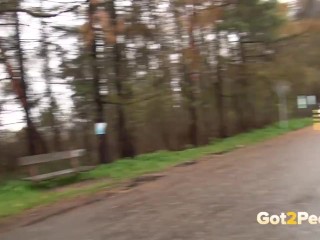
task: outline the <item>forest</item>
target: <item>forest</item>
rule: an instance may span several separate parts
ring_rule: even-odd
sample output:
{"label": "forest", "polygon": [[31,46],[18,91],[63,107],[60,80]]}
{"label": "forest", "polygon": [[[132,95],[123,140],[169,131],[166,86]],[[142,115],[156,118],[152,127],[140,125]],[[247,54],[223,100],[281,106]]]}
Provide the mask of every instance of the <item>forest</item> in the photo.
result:
{"label": "forest", "polygon": [[[311,116],[311,112],[297,109],[297,95],[315,95],[320,100],[320,81],[319,77],[320,39],[320,3],[316,0],[286,1],[266,0],[54,0],[0,0],[0,172],[15,170],[18,157],[76,149],[87,149],[89,162],[99,164],[109,163],[117,159],[132,158],[138,155],[163,150],[176,151],[205,145],[217,140],[266,126],[278,120],[278,103],[277,88],[287,89],[289,118]],[[97,135],[94,128],[97,123],[107,123],[106,133]]]}

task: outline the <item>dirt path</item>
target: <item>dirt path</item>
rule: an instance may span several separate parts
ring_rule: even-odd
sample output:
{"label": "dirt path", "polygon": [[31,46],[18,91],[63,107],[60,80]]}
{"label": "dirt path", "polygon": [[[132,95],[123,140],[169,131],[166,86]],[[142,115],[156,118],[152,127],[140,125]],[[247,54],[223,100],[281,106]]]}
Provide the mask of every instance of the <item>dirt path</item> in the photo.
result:
{"label": "dirt path", "polygon": [[268,239],[299,239],[318,240],[320,235],[320,225],[285,226],[257,225],[256,218],[258,212],[265,211],[276,214],[289,211],[304,211],[320,216],[320,133],[313,132],[310,128],[294,132],[252,147],[240,149],[224,155],[208,157],[196,164],[172,169],[166,172],[166,176],[155,181],[141,185],[124,192],[114,195],[103,200],[65,213],[28,226],[16,228],[1,235],[1,240],[141,240],[226,240],[241,239],[245,240]]}

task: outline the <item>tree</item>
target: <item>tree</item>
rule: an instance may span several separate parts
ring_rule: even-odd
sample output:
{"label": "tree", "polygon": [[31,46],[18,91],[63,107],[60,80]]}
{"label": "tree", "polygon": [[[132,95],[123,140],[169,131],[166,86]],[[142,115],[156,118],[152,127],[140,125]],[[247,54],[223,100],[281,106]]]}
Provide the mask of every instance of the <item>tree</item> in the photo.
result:
{"label": "tree", "polygon": [[[45,112],[47,116],[48,123],[53,133],[53,147],[54,151],[62,151],[61,140],[61,134],[59,128],[58,121],[56,118],[58,108],[56,100],[53,94],[51,85],[52,79],[52,72],[49,65],[50,63],[50,55],[49,57],[50,52],[49,48],[50,44],[48,40],[48,27],[46,23],[42,17],[40,22],[41,26],[41,42],[40,57],[44,59],[43,66],[43,77],[45,78],[46,88],[46,94],[49,100],[49,106]],[[43,0],[40,0],[41,8],[43,8]]]}
{"label": "tree", "polygon": [[[89,34],[91,35],[89,37],[91,40],[88,45],[90,48],[89,52],[90,52],[93,82],[93,86],[94,98],[96,106],[96,123],[105,123],[104,109],[104,105],[103,100],[101,95],[100,82],[100,71],[98,63],[98,50],[97,35],[95,27],[95,22],[94,18],[97,11],[97,6],[96,1],[90,0],[88,10],[88,25],[90,30]],[[109,160],[106,155],[107,149],[107,143],[106,134],[104,133],[99,135],[98,136],[98,147],[99,159],[101,164],[107,163]]]}
{"label": "tree", "polygon": [[[250,86],[254,84],[249,82],[249,78],[248,66],[254,57],[257,61],[261,56],[263,60],[267,52],[263,52],[257,55],[250,56],[247,49],[257,44],[267,47],[269,42],[276,36],[277,29],[281,23],[281,18],[278,14],[277,7],[278,6],[277,1],[271,0],[267,1],[253,0],[247,1],[243,0],[239,0],[229,8],[225,9],[225,15],[220,27],[229,34],[233,34],[236,40],[233,44],[237,47],[238,54],[234,60],[238,67],[237,79],[235,89],[235,106],[239,120],[239,126],[242,132],[255,126],[254,125],[255,113],[252,99],[250,99]],[[258,47],[263,50],[264,48]]]}
{"label": "tree", "polygon": [[[13,90],[20,102],[24,110],[26,119],[27,127],[26,129],[28,141],[28,146],[29,154],[32,155],[39,153],[47,152],[47,147],[45,142],[37,130],[32,120],[31,115],[31,102],[28,97],[28,85],[25,78],[26,78],[24,63],[24,56],[23,49],[21,45],[20,26],[19,16],[18,12],[15,11],[11,14],[13,18],[9,18],[14,22],[14,34],[13,38],[15,51],[14,56],[9,56],[8,52],[4,46],[2,39],[0,42],[0,46],[2,57],[3,58],[7,73],[11,82]],[[19,8],[19,3],[16,0],[13,4]],[[15,61],[16,67],[11,62]],[[10,58],[16,58],[11,60]]]}
{"label": "tree", "polygon": [[[113,66],[114,78],[116,89],[116,94],[119,99],[124,100],[129,100],[129,95],[128,90],[125,86],[125,77],[122,73],[123,69],[122,58],[122,48],[120,43],[118,43],[117,36],[118,32],[121,31],[121,27],[118,25],[125,24],[118,18],[117,11],[115,5],[115,1],[109,1],[107,8],[110,11],[111,31],[105,33],[114,35],[114,41],[112,42],[113,48],[112,56],[113,58]],[[119,135],[118,139],[118,143],[120,151],[120,157],[125,158],[130,157],[134,157],[136,154],[134,147],[132,134],[128,128],[128,124],[127,115],[125,111],[125,104],[117,104],[116,108],[118,117],[117,126],[118,133]]]}

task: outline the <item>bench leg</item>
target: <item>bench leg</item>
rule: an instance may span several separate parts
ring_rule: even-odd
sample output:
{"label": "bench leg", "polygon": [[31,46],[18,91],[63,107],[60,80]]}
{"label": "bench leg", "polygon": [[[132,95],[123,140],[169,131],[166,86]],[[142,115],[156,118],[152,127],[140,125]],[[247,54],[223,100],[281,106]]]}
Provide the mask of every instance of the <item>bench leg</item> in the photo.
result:
{"label": "bench leg", "polygon": [[80,166],[80,164],[78,158],[72,158],[71,161],[71,165],[74,169],[78,169]]}
{"label": "bench leg", "polygon": [[34,166],[29,166],[28,168],[29,174],[31,177],[36,176],[38,173],[38,167],[33,165]]}

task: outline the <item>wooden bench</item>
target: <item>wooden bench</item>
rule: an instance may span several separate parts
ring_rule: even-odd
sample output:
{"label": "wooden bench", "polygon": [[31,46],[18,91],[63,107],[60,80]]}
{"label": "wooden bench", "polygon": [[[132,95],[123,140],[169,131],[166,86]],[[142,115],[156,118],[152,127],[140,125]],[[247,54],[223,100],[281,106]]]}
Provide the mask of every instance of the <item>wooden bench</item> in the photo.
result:
{"label": "wooden bench", "polygon": [[[53,153],[30,156],[19,158],[19,166],[28,168],[29,177],[24,178],[23,180],[38,182],[64,176],[76,174],[83,172],[88,171],[95,168],[94,166],[81,166],[80,158],[84,156],[87,151],[83,149],[78,149],[80,150],[76,150],[61,152],[57,152]],[[70,162],[67,167],[62,170],[51,172],[46,169],[46,173],[39,173],[40,165],[47,164],[63,160],[69,160]]]}

